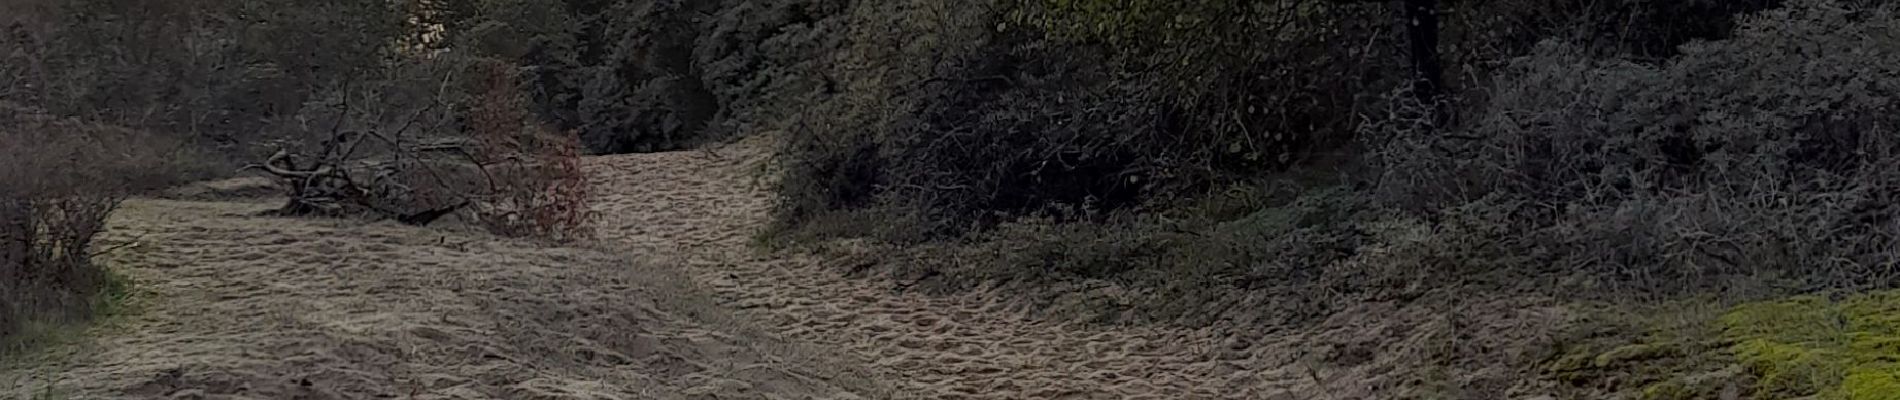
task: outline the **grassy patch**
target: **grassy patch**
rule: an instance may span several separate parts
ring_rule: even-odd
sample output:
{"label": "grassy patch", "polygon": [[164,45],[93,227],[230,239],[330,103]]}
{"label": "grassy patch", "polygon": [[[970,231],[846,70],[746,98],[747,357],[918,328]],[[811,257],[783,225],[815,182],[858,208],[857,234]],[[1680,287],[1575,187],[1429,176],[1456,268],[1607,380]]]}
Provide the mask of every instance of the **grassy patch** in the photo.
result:
{"label": "grassy patch", "polygon": [[111,262],[102,257],[98,265],[103,273],[103,280],[98,291],[90,300],[91,314],[81,318],[28,318],[12,336],[0,337],[0,369],[19,370],[38,370],[27,385],[36,388],[26,392],[26,399],[49,400],[74,398],[72,394],[57,384],[56,370],[46,369],[42,366],[58,364],[64,358],[86,353],[82,350],[71,350],[75,346],[86,346],[88,341],[99,328],[110,326],[121,318],[138,312],[135,296],[136,280],[110,267]]}
{"label": "grassy patch", "polygon": [[1747,303],[1717,311],[1715,302],[1705,301],[1668,305],[1677,311],[1648,313],[1638,318],[1619,313],[1595,324],[1592,330],[1581,334],[1559,355],[1544,364],[1548,376],[1578,388],[1598,388],[1633,398],[1662,400],[1720,398],[1725,394],[1750,395],[1755,399],[1900,400],[1900,290],[1851,295],[1837,300],[1813,295]]}
{"label": "grassy patch", "polygon": [[1857,295],[1838,301],[1812,296],[1743,305],[1721,317],[1724,338],[1732,343],[1730,350],[1747,370],[1760,379],[1755,391],[1757,398],[1789,398],[1814,395],[1821,399],[1864,400],[1900,399],[1900,290]]}
{"label": "grassy patch", "polygon": [[[67,318],[29,318],[20,325],[14,334],[0,338],[0,359],[24,361],[35,359],[36,351],[75,343],[87,337],[86,332],[91,328],[137,311],[133,299],[136,283],[132,278],[113,269],[101,267],[105,277],[100,289],[91,301],[91,315],[85,319]],[[14,367],[9,363],[0,363],[0,366]]]}
{"label": "grassy patch", "polygon": [[1747,381],[1740,370],[1732,367],[1734,361],[1723,349],[1717,317],[1724,311],[1717,302],[1705,300],[1685,300],[1635,309],[1625,305],[1604,305],[1568,337],[1557,355],[1543,364],[1546,375],[1574,389],[1571,398],[1609,398],[1616,397],[1661,400],[1716,398],[1715,394],[1723,390],[1738,391]]}
{"label": "grassy patch", "polygon": [[128,314],[135,311],[132,303],[136,281],[131,277],[111,268],[104,268],[105,278],[100,292],[95,297],[92,303],[95,316],[109,318]]}

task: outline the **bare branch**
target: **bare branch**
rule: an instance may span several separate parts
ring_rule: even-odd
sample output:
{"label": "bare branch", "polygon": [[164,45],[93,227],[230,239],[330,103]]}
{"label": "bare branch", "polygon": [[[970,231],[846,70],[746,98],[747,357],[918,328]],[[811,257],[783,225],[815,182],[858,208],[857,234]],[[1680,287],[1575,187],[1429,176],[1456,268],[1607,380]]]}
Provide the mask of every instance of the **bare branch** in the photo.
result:
{"label": "bare branch", "polygon": [[281,167],[277,165],[280,162],[287,162],[289,155],[288,150],[280,150],[269,158],[266,162],[259,166],[268,172],[283,177],[312,178],[332,174],[335,170],[334,166],[329,164],[318,165],[315,170],[304,171],[294,170],[294,166],[287,166]]}

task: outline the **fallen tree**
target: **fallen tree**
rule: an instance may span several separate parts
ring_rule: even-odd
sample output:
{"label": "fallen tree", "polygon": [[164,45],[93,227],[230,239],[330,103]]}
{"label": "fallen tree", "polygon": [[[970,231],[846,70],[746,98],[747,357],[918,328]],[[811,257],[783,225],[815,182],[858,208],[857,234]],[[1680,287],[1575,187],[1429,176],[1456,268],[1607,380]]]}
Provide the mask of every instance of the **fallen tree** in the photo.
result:
{"label": "fallen tree", "polygon": [[[289,198],[283,207],[272,212],[281,215],[315,215],[336,216],[369,215],[392,219],[410,225],[426,225],[443,216],[467,206],[478,193],[447,193],[448,201],[417,201],[417,188],[396,178],[409,172],[406,167],[430,168],[423,159],[423,149],[401,149],[395,159],[364,162],[354,159],[354,149],[364,140],[379,135],[345,132],[329,143],[350,142],[347,146],[326,145],[316,157],[295,157],[286,149],[281,149],[255,167],[275,177],[284,187]],[[490,176],[486,167],[478,163],[470,163],[485,176]],[[458,147],[441,147],[436,150],[462,150]],[[443,173],[431,170],[426,173],[440,177]],[[446,188],[448,183],[444,177],[438,184]],[[490,189],[496,189],[491,181]]]}
{"label": "fallen tree", "polygon": [[[565,240],[584,236],[586,185],[579,166],[578,140],[547,128],[526,111],[510,65],[477,61],[471,67],[481,79],[469,83],[471,93],[462,96],[445,90],[402,121],[364,129],[332,129],[312,146],[281,146],[261,163],[245,167],[271,175],[286,190],[287,204],[271,213],[288,216],[366,217],[424,226],[450,215],[462,215],[496,233],[511,236],[529,236]],[[376,121],[382,118],[353,116],[346,101],[342,118]],[[350,121],[340,120],[332,126],[341,127]]]}

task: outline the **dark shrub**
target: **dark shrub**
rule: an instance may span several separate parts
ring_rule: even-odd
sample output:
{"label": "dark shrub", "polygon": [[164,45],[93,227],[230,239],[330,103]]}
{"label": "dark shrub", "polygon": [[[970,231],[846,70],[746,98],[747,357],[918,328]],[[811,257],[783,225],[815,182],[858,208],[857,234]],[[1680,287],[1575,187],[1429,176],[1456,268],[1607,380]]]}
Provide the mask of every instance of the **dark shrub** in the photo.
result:
{"label": "dark shrub", "polygon": [[527,67],[526,84],[537,112],[561,129],[578,131],[587,147],[598,154],[674,150],[776,128],[779,121],[799,112],[823,92],[826,79],[817,68],[844,39],[843,27],[834,16],[844,10],[845,2],[830,0],[708,1],[630,0],[572,0],[559,2],[507,1],[448,5],[441,18],[450,26],[447,45],[463,52],[514,61]]}
{"label": "dark shrub", "polygon": [[1465,130],[1435,137],[1384,129],[1368,136],[1391,139],[1380,154],[1386,164],[1385,197],[1397,206],[1428,211],[1489,197],[1511,199],[1527,211],[1526,233],[1554,245],[1545,264],[1558,274],[1581,273],[1606,282],[1668,285],[1668,289],[1696,289],[1712,277],[1771,274],[1800,277],[1808,287],[1891,285],[1893,277],[1883,273],[1894,261],[1895,211],[1887,202],[1894,191],[1897,143],[1884,133],[1900,122],[1893,112],[1900,90],[1889,83],[1900,82],[1900,44],[1891,5],[1859,7],[1840,2],[1801,1],[1745,19],[1731,39],[1685,44],[1681,56],[1659,65],[1589,58],[1571,44],[1549,43],[1506,68],[1489,102]]}
{"label": "dark shrub", "polygon": [[49,318],[61,319],[86,315],[106,281],[105,271],[91,264],[92,239],[105,229],[105,220],[123,197],[136,193],[165,187],[203,173],[209,164],[195,164],[202,156],[160,136],[97,124],[52,117],[38,111],[0,103],[0,338],[10,334],[28,319]]}
{"label": "dark shrub", "polygon": [[[1381,58],[1344,43],[1366,43],[1378,30],[1327,25],[1370,10],[1366,7],[1342,7],[1307,16],[1270,8],[1250,22],[1183,50],[1115,36],[1106,39],[1066,30],[1069,25],[1026,23],[1066,11],[1011,3],[973,3],[954,7],[924,2],[892,2],[859,6],[851,12],[852,42],[828,73],[844,84],[840,92],[803,114],[788,130],[787,175],[780,187],[782,222],[797,226],[801,219],[842,208],[871,207],[878,213],[921,219],[917,226],[933,235],[955,235],[1017,216],[1046,213],[1068,221],[1094,210],[1132,209],[1158,194],[1197,191],[1222,180],[1290,166],[1306,157],[1306,150],[1339,145],[1349,139],[1357,92],[1392,83],[1378,73]],[[1250,44],[1219,51],[1209,49],[1264,37],[1275,45]],[[1322,72],[1367,79],[1304,79]],[[1309,24],[1275,31],[1274,24],[1288,21]],[[1276,34],[1241,34],[1242,29],[1259,29]],[[1155,34],[1186,38],[1186,31]]]}

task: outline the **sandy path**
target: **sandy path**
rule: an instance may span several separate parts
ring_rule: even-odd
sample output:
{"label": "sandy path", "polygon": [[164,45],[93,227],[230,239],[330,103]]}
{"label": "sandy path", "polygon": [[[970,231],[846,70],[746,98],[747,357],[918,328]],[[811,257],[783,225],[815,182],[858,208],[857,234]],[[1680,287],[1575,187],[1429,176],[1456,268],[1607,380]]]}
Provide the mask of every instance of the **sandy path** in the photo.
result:
{"label": "sandy path", "polygon": [[1103,329],[1038,322],[1008,311],[987,292],[946,298],[896,292],[887,281],[843,277],[841,269],[809,254],[763,254],[749,245],[752,235],[766,223],[770,199],[756,180],[758,161],[764,159],[763,140],[754,139],[718,150],[613,156],[592,159],[589,166],[596,180],[603,239],[642,253],[668,255],[682,261],[693,278],[716,292],[725,305],[744,310],[788,337],[845,348],[883,372],[902,389],[925,398],[1068,399],[1298,398],[1316,381],[1307,374],[1292,372],[1293,353],[1278,343],[1255,343],[1230,329],[1175,330],[1156,328]]}
{"label": "sandy path", "polygon": [[834,365],[804,349],[778,342],[741,326],[668,270],[587,249],[546,248],[474,234],[380,224],[248,216],[273,204],[133,200],[115,216],[106,242],[139,241],[142,246],[114,253],[106,260],[139,280],[140,311],[94,331],[92,341],[33,356],[35,366],[0,371],[0,398],[35,398],[51,383],[58,398],[294,399],[391,398],[442,399],[731,399],[819,399],[888,397],[844,366]]}
{"label": "sandy path", "polygon": [[[1457,391],[1461,387],[1494,387],[1524,372],[1478,364],[1441,377],[1412,370],[1423,359],[1506,357],[1538,339],[1563,313],[1510,301],[1457,310],[1427,310],[1391,303],[1366,303],[1309,329],[1271,334],[1236,325],[1191,329],[1064,325],[1025,317],[988,290],[941,298],[897,290],[889,279],[844,277],[843,263],[813,254],[759,250],[750,239],[766,223],[770,199],[758,180],[766,139],[756,138],[714,150],[589,158],[600,219],[600,250],[542,247],[454,229],[251,216],[272,202],[133,200],[115,215],[104,243],[138,242],[143,245],[111,253],[104,260],[139,280],[139,311],[93,331],[85,343],[50,350],[24,362],[0,361],[0,397],[31,398],[50,385],[64,398],[291,399],[374,398],[467,399],[1311,399],[1410,398],[1505,398],[1496,393]],[[1400,395],[1418,387],[1441,387],[1423,395]]]}

